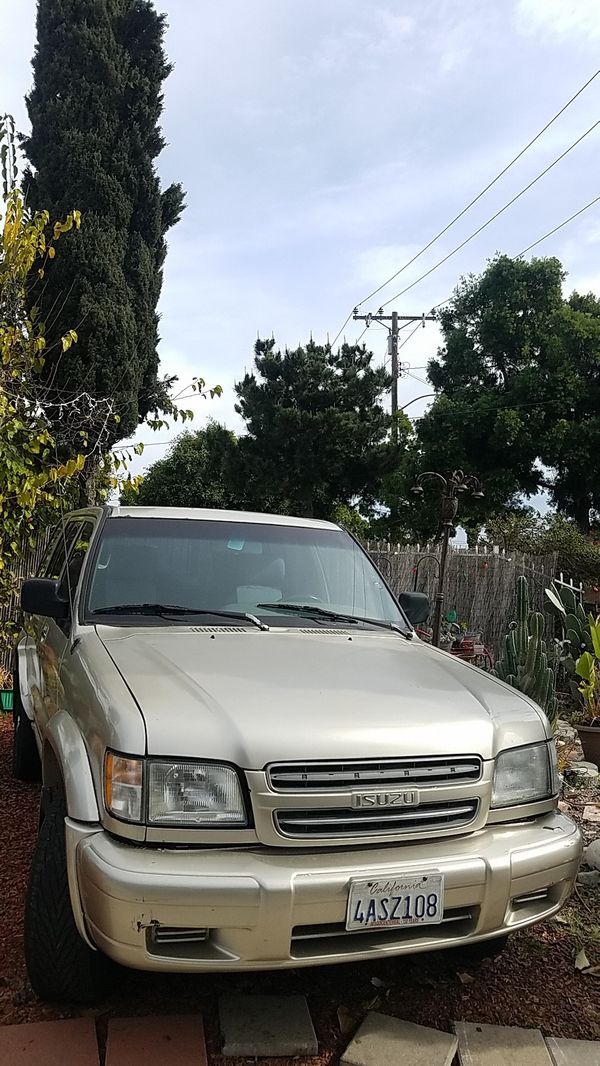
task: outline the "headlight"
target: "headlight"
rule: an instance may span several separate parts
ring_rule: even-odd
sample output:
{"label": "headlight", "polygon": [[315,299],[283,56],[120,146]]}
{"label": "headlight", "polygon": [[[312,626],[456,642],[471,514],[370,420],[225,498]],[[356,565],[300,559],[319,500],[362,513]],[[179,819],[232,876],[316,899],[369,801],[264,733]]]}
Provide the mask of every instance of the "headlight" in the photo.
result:
{"label": "headlight", "polygon": [[104,796],[106,809],[109,813],[122,820],[138,823],[142,821],[143,767],[143,760],[119,755],[111,752],[106,752],[104,768]]}
{"label": "headlight", "polygon": [[104,771],[104,800],[108,813],[121,820],[138,824],[205,827],[214,826],[245,826],[247,822],[245,807],[238,775],[232,767],[207,763],[140,759],[108,751],[105,758]]}
{"label": "headlight", "polygon": [[241,826],[246,824],[244,805],[237,773],[231,767],[206,763],[153,761],[148,765],[148,824],[205,826],[209,825]]}
{"label": "headlight", "polygon": [[493,781],[492,808],[508,807],[540,801],[549,798],[558,792],[558,784],[556,764],[556,754],[553,742],[547,742],[503,751],[497,756]]}

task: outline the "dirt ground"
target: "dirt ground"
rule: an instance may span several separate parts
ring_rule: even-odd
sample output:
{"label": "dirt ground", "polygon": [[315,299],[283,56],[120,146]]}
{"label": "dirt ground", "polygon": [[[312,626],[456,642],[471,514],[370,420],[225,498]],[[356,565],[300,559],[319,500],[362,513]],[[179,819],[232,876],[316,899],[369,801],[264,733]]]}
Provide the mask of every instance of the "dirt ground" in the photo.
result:
{"label": "dirt ground", "polygon": [[[545,1035],[600,1040],[600,890],[580,887],[560,918],[513,936],[501,958],[470,970],[447,953],[341,966],[246,975],[186,976],[161,976],[122,971],[111,998],[92,1010],[44,1005],[35,998],[29,986],[22,956],[22,916],[30,859],[36,833],[38,788],[14,782],[10,770],[12,723],[10,715],[0,717],[0,1024],[89,1015],[96,1015],[101,1038],[109,1017],[164,1013],[203,1012],[209,1050],[214,1061],[219,1063],[218,995],[224,993],[301,993],[307,996],[322,1053],[313,1062],[324,1064],[336,1059],[349,1040],[340,1030],[339,1007],[346,1032],[353,1032],[369,1008],[448,1031],[454,1019],[541,1028]],[[566,797],[565,808],[580,821],[585,803],[599,796],[575,791]],[[599,975],[580,973],[575,967],[576,955],[582,946]]]}

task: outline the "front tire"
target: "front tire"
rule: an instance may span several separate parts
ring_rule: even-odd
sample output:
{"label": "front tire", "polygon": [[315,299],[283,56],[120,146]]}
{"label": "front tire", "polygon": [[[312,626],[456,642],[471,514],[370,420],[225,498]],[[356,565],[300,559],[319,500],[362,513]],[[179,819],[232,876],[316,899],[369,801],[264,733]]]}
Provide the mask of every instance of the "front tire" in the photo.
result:
{"label": "front tire", "polygon": [[65,830],[66,805],[63,794],[52,794],[41,825],[31,867],[25,910],[24,946],[27,970],[33,990],[42,1000],[90,1004],[102,999],[109,987],[112,965],[104,955],[91,949],[80,936],[77,930],[72,910],[67,876]]}
{"label": "front tire", "polygon": [[13,710],[13,747],[12,770],[14,777],[24,782],[41,782],[41,763],[31,721],[26,714],[21,701],[18,676],[15,669],[14,673]]}

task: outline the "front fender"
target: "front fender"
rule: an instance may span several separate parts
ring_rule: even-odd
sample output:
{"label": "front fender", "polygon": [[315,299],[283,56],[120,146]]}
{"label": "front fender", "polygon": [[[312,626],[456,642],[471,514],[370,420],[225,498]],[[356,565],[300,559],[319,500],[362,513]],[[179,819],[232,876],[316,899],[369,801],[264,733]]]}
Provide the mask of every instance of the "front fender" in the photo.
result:
{"label": "front fender", "polygon": [[74,721],[64,709],[51,717],[47,727],[45,737],[46,743],[43,760],[43,775],[44,785],[51,787],[62,783],[65,793],[68,816],[76,821],[94,823],[99,822],[99,813],[89,758],[81,733]]}

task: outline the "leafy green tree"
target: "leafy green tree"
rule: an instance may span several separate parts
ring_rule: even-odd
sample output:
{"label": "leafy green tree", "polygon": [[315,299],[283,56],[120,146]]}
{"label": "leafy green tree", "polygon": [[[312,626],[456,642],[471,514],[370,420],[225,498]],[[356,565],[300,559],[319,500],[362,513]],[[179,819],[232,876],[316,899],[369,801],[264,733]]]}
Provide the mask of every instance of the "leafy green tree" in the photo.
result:
{"label": "leafy green tree", "polygon": [[589,511],[600,507],[600,481],[597,470],[600,447],[600,306],[595,296],[562,298],[564,273],[557,259],[535,259],[530,262],[498,256],[479,277],[463,278],[448,308],[439,313],[444,342],[427,373],[438,397],[417,425],[419,463],[422,469],[445,470],[449,464],[479,474],[485,486],[485,503],[474,506],[467,497],[460,504],[465,521],[478,521],[505,506],[518,506],[520,498],[546,488],[554,502],[585,532],[589,527]]}
{"label": "leafy green tree", "polygon": [[364,346],[344,346],[336,353],[311,341],[306,346],[282,352],[276,349],[274,340],[258,340],[255,346],[255,371],[247,374],[236,387],[238,402],[236,409],[247,424],[247,437],[242,439],[243,468],[251,473],[251,490],[258,507],[269,501],[279,509],[305,516],[330,517],[338,504],[359,500],[363,511],[373,506],[381,477],[396,462],[398,451],[388,441],[391,420],[381,403],[384,392],[389,388],[390,378],[384,369],[371,367],[372,355]]}
{"label": "leafy green tree", "polygon": [[248,504],[240,471],[238,441],[235,434],[215,422],[210,422],[205,429],[193,433],[188,431],[179,435],[164,458],[153,463],[140,484],[137,493],[130,488],[121,492],[121,502],[131,505],[198,507],[233,509],[244,509]]}
{"label": "leafy green tree", "polygon": [[544,435],[541,459],[553,471],[548,486],[555,505],[574,521],[581,532],[587,534],[600,509],[600,302],[595,295],[574,293],[565,303],[556,326],[558,347],[562,349],[560,362],[555,375],[555,386],[561,399],[560,416],[554,422],[550,419]]}
{"label": "leafy green tree", "polygon": [[370,529],[369,521],[362,516],[356,508],[345,504],[340,504],[336,507],[331,519],[340,525],[355,537],[360,540],[365,540],[369,537]]}
{"label": "leafy green tree", "polygon": [[541,516],[528,507],[519,511],[504,511],[487,519],[483,538],[487,543],[498,544],[506,549],[540,555],[557,554],[557,568],[576,580],[600,579],[600,544],[591,537],[580,532],[574,522],[561,513],[554,513]]}
{"label": "leafy green tree", "polygon": [[[44,370],[47,387],[60,397],[85,390],[94,397],[112,397],[119,420],[111,421],[112,442],[130,436],[148,413],[168,406],[168,383],[158,380],[158,304],[166,249],[165,236],[183,209],[183,192],[178,184],[162,191],[154,163],[164,144],[159,125],[163,103],[162,85],[170,70],[163,46],[165,20],[148,0],[38,0],[36,49],[33,62],[34,86],[27,100],[32,134],[22,142],[32,169],[25,175],[26,198],[34,210],[47,207],[52,217],[63,217],[75,202],[85,217],[85,226],[77,240],[66,234],[59,269],[41,277],[32,296],[46,322],[48,356]],[[63,353],[54,342],[74,326],[80,342]],[[58,441],[63,444],[59,417],[54,424]]]}
{"label": "leafy green tree", "polygon": [[[79,212],[71,212],[52,229],[48,212],[30,212],[15,182],[13,121],[6,117],[0,121],[0,154],[3,194],[0,204],[0,607],[7,608],[15,591],[14,567],[25,546],[33,544],[37,531],[56,511],[85,462],[83,451],[62,462],[57,456],[48,409],[48,398],[42,377],[48,346],[43,322],[35,308],[27,310],[27,290],[31,271],[52,268],[58,242],[66,232],[79,229]],[[80,445],[84,447],[87,433],[96,433],[90,408],[68,403],[64,406],[63,419],[71,425],[78,424]],[[0,651],[4,655],[11,645],[15,623],[3,613],[0,623]],[[71,329],[59,342],[59,349],[76,342],[76,335]]]}

